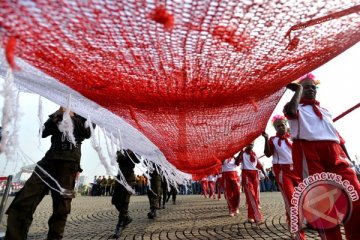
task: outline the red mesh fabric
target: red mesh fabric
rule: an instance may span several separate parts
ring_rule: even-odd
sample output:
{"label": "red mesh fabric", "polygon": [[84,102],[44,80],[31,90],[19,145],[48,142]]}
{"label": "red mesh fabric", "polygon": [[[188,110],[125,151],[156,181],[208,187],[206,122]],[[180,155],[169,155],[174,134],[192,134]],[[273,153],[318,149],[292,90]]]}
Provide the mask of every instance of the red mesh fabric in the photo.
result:
{"label": "red mesh fabric", "polygon": [[14,68],[13,55],[19,57],[121,117],[140,131],[159,147],[169,161],[182,171],[193,174],[197,178],[217,171],[222,160],[230,156],[255,138],[263,131],[272,112],[288,83],[325,63],[359,41],[360,35],[359,1],[327,1],[323,0],[305,1],[263,1],[259,0],[235,1],[170,0],[166,1],[135,0],[129,1],[86,1],[76,0],[55,2],[51,1],[17,1],[3,0],[0,4],[0,36],[2,47],[10,50],[7,54],[8,61]]}

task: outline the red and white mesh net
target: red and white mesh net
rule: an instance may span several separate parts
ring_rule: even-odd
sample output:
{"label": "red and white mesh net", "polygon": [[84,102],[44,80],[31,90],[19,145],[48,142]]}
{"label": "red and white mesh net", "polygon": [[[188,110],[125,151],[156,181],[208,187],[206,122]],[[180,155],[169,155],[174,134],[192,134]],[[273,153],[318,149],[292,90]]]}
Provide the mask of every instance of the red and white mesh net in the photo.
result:
{"label": "red and white mesh net", "polygon": [[[40,94],[59,104],[64,104],[70,92],[74,101],[73,110],[90,117],[96,123],[101,125],[118,137],[123,133],[124,143],[145,157],[154,158],[165,158],[180,170],[198,177],[216,172],[222,160],[232,155],[259,135],[264,129],[273,110],[284,91],[284,86],[304,74],[313,70],[336,56],[360,40],[359,0],[328,1],[324,0],[305,1],[285,0],[266,1],[262,0],[231,1],[209,0],[162,0],[86,1],[79,0],[59,1],[17,1],[3,0],[0,4],[0,33],[1,45],[6,51],[5,57],[12,67],[16,65],[23,70],[15,72],[16,82],[24,89]],[[0,71],[3,77],[7,68],[2,63]]]}

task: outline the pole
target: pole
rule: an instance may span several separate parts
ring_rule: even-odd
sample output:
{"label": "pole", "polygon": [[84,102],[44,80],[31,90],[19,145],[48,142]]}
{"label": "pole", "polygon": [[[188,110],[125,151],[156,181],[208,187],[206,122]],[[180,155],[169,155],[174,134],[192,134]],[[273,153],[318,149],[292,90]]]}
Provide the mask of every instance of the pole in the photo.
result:
{"label": "pole", "polygon": [[357,104],[344,112],[338,116],[333,119],[334,123],[335,122],[343,117],[357,108],[360,107],[360,103]]}

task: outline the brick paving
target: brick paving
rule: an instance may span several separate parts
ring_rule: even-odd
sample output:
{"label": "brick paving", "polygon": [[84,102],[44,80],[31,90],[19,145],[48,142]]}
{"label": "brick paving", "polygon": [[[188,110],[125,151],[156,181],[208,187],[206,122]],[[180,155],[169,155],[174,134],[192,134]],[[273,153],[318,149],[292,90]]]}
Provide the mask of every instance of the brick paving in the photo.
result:
{"label": "brick paving", "polygon": [[[147,219],[149,204],[146,196],[132,196],[129,210],[133,221],[123,232],[120,239],[148,240],[165,239],[173,240],[178,239],[208,240],[215,239],[290,239],[290,234],[287,228],[283,202],[280,193],[276,192],[261,193],[261,203],[265,224],[258,226],[245,222],[247,218],[247,210],[245,206],[245,194],[241,194],[240,213],[234,217],[229,217],[225,199],[219,200],[206,199],[198,195],[179,195],[175,206],[169,202],[164,209],[158,211],[158,217],[154,220]],[[68,218],[64,239],[108,239],[115,227],[118,214],[115,207],[111,205],[111,197],[90,197],[78,196],[73,200],[72,211]],[[51,213],[51,198],[46,196],[35,212],[33,224],[30,229],[28,239],[46,239],[47,227],[47,221]],[[306,230],[307,239],[318,239],[316,231]],[[0,231],[4,231],[6,222],[6,214],[0,226]],[[13,198],[9,198],[9,203]]]}

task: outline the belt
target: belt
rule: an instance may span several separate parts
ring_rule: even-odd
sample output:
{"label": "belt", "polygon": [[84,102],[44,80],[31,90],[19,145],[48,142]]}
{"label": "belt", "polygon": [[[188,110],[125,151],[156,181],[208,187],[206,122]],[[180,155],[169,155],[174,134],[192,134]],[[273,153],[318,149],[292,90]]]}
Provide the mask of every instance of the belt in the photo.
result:
{"label": "belt", "polygon": [[59,143],[53,144],[51,145],[50,150],[57,151],[67,151],[72,150],[76,148],[79,148],[80,146],[80,144],[76,143],[76,145],[72,144],[74,143],[66,142],[62,142],[64,143]]}

